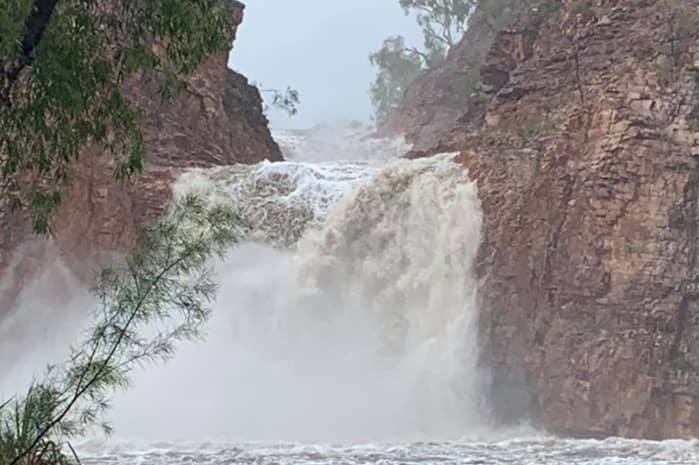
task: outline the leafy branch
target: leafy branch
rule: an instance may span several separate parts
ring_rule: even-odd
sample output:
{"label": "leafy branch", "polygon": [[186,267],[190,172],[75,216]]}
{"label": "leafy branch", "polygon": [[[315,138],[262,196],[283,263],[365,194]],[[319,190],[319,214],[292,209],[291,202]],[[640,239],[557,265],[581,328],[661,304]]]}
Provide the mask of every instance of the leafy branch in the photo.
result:
{"label": "leafy branch", "polygon": [[399,102],[405,89],[423,70],[433,68],[444,62],[448,52],[460,39],[465,30],[466,22],[476,5],[476,0],[398,0],[406,15],[414,14],[423,34],[423,47],[408,47],[403,36],[392,36],[385,39],[381,48],[369,56],[370,63],[378,69],[377,77],[371,85],[369,92],[374,109],[374,118],[377,123],[382,123]]}
{"label": "leafy branch", "polygon": [[70,166],[78,160],[86,146],[94,145],[113,155],[116,178],[127,178],[142,171],[145,148],[140,122],[141,111],[129,102],[122,91],[122,84],[137,71],[148,73],[158,85],[160,96],[167,100],[186,86],[186,78],[209,56],[228,51],[234,16],[230,0],[140,0],[135,2],[111,0],[0,0],[0,206],[4,209],[29,209],[34,220],[34,230],[39,233],[49,232],[49,217],[61,202],[61,190],[70,178]]}
{"label": "leafy branch", "polygon": [[138,250],[129,255],[124,264],[101,271],[95,291],[99,304],[85,341],[73,350],[64,365],[49,367],[43,381],[33,383],[24,397],[5,402],[0,409],[0,464],[20,465],[30,458],[44,457],[42,463],[68,464],[68,458],[56,444],[62,444],[98,426],[108,435],[112,429],[103,419],[110,406],[110,396],[115,390],[127,388],[132,370],[145,364],[168,361],[174,355],[176,342],[199,339],[210,314],[209,305],[214,297],[216,288],[208,264],[211,258],[223,255],[226,249],[236,241],[239,219],[229,208],[210,205],[197,197],[189,196],[176,203],[169,215],[144,231]]}

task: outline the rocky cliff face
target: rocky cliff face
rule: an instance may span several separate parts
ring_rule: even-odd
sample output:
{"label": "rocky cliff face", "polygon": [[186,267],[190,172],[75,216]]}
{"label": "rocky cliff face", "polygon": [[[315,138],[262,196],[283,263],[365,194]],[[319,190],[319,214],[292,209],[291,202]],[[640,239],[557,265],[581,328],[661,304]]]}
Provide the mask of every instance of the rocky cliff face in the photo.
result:
{"label": "rocky cliff face", "polygon": [[[660,1],[636,0],[568,0],[550,3],[554,8],[527,9],[514,24],[499,33],[481,65],[480,111],[461,108],[460,120],[452,121],[453,131],[435,116],[404,127],[416,137],[439,133],[422,141],[422,154],[455,149],[478,184],[485,216],[485,230],[478,263],[484,362],[493,368],[492,392],[497,413],[503,421],[533,416],[553,432],[579,436],[678,437],[699,436],[699,270],[696,263],[699,240],[699,65],[699,4],[696,0]],[[416,83],[416,89],[430,89],[425,83]]]}
{"label": "rocky cliff face", "polygon": [[[31,229],[26,217],[0,211],[0,274],[9,288],[18,288],[11,283],[21,283],[47,265],[48,258],[56,253],[75,271],[86,274],[100,257],[122,251],[132,243],[140,226],[146,221],[157,217],[171,197],[170,184],[177,170],[185,167],[257,162],[264,159],[282,160],[280,150],[270,135],[258,90],[249,84],[245,77],[227,68],[228,55],[211,57],[189,80],[189,88],[171,103],[163,103],[147,74],[133,77],[125,86],[125,91],[132,102],[145,112],[143,121],[147,150],[144,172],[129,182],[115,182],[109,158],[95,149],[87,149],[73,170],[71,183],[63,195],[63,204],[53,219],[54,237],[50,242],[42,238],[32,240]],[[234,1],[235,24],[241,24],[244,5]],[[236,37],[233,29],[231,39]]]}
{"label": "rocky cliff face", "polygon": [[524,10],[526,2],[515,2],[511,0],[483,0],[470,19],[468,28],[462,40],[449,53],[446,61],[443,65],[424,72],[407,89],[396,110],[389,114],[387,119],[380,129],[381,134],[394,135],[404,135],[414,146],[415,150],[428,150],[438,142],[446,132],[460,127],[463,123],[473,120],[473,116],[482,113],[484,102],[481,91],[481,68],[498,33],[504,26],[509,24]]}

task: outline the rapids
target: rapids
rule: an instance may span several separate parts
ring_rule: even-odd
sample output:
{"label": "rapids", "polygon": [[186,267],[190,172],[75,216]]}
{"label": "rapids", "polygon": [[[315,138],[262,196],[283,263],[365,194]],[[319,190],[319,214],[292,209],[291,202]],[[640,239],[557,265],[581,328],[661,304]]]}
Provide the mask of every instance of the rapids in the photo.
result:
{"label": "rapids", "polygon": [[[86,445],[86,454],[83,459],[83,465],[125,465],[130,464],[167,465],[221,465],[225,464],[284,465],[327,465],[331,464],[352,465],[378,464],[383,465],[602,465],[665,465],[696,464],[699,460],[699,446],[696,441],[665,441],[661,442],[608,439],[603,441],[589,440],[568,440],[539,436],[514,439],[467,439],[457,442],[424,442],[389,444],[342,445],[287,443],[215,443],[143,444],[125,443],[113,444],[105,449],[103,445]],[[90,455],[93,446],[96,453]]]}

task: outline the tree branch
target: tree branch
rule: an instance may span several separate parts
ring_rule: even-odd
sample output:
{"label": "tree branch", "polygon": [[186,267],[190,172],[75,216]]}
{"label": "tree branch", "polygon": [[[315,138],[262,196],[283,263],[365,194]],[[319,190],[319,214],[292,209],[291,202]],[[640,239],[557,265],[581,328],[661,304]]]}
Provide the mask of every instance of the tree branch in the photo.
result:
{"label": "tree branch", "polygon": [[[124,326],[116,340],[109,349],[106,357],[102,362],[96,373],[81,388],[78,384],[78,389],[63,410],[45,426],[28,446],[10,462],[10,465],[17,465],[20,461],[34,450],[44,437],[66,417],[73,407],[88,389],[104,374],[122,342],[126,332],[140,311],[146,300],[156,286],[164,279],[167,274],[186,260],[194,252],[191,250],[185,250],[182,255],[170,262],[171,245],[168,245],[168,251],[167,264],[164,268],[150,283],[139,298],[131,312]],[[85,367],[85,371],[81,376],[79,381],[81,384],[84,378],[84,374],[89,368],[89,364]]]}
{"label": "tree branch", "polygon": [[11,63],[3,67],[2,74],[2,85],[0,88],[0,103],[4,106],[10,106],[9,94],[12,87],[19,77],[22,70],[32,62],[34,51],[41,41],[59,0],[34,0],[31,12],[25,21],[24,34],[21,44],[21,56]]}
{"label": "tree branch", "polygon": [[411,47],[409,48],[405,48],[404,47],[403,52],[407,52],[420,57],[424,62],[426,67],[427,66],[429,65],[429,56],[415,47]]}

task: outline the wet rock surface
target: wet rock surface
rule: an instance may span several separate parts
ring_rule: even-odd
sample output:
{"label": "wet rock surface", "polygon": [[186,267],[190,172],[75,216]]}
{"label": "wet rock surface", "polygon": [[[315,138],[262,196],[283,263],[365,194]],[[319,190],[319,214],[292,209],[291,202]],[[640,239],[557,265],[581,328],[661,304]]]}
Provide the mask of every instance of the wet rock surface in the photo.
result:
{"label": "wet rock surface", "polygon": [[492,396],[498,417],[507,422],[530,416],[555,433],[588,437],[620,436],[651,438],[698,436],[699,432],[699,277],[697,270],[699,151],[696,117],[699,100],[697,85],[699,2],[679,0],[674,15],[670,3],[639,0],[607,1],[559,1],[558,8],[529,10],[498,34],[480,69],[482,110],[473,114],[466,105],[452,129],[437,118],[416,121],[419,132],[406,123],[405,130],[415,135],[440,133],[424,137],[413,157],[448,150],[460,150],[464,165],[477,182],[486,220],[479,261],[483,362],[493,368]]}

